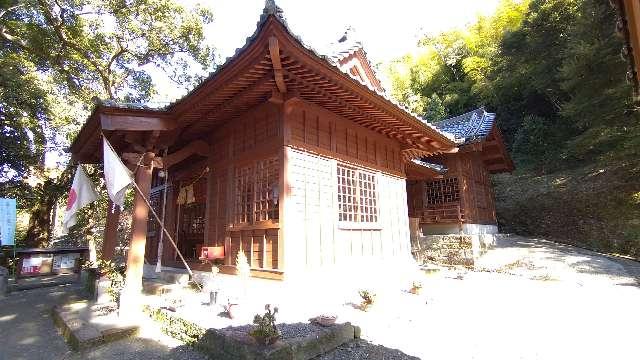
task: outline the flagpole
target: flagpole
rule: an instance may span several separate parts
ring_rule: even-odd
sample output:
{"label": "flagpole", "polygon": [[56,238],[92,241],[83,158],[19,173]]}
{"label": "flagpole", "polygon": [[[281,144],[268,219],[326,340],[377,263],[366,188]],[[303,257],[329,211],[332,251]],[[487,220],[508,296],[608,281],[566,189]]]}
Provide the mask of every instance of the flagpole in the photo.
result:
{"label": "flagpole", "polygon": [[144,194],[135,181],[136,180],[132,180],[132,184],[138,193],[142,198],[157,221],[176,251],[191,277],[193,278],[194,275],[183,256],[179,250],[173,239],[170,234],[167,230],[157,214]]}
{"label": "flagpole", "polygon": [[[170,233],[168,232],[163,223],[145,195],[136,182],[131,176],[131,174],[128,174],[131,181],[135,189],[144,201],[148,208],[155,218],[171,243],[175,249],[186,269],[191,277],[193,278],[194,274],[179,250]],[[120,163],[124,167],[122,164],[120,159],[116,152],[104,134],[102,135],[103,140]],[[137,163],[136,170],[141,166],[140,162]],[[141,159],[142,162],[142,156]]]}

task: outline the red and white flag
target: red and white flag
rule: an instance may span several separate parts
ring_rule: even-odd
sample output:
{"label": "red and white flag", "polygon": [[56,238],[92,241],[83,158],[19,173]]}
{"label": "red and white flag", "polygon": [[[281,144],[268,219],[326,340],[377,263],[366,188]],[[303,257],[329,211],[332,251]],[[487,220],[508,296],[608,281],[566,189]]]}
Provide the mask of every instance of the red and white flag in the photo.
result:
{"label": "red and white flag", "polygon": [[121,207],[123,206],[125,194],[130,184],[133,182],[132,173],[122,162],[105,137],[103,135],[103,154],[104,176],[108,194],[113,203]]}
{"label": "red and white flag", "polygon": [[77,216],[76,215],[78,210],[97,199],[97,194],[90,179],[88,177],[80,164],[77,168],[71,188],[68,196],[66,210],[63,220],[63,234],[67,234],[70,227],[76,224],[77,220]]}

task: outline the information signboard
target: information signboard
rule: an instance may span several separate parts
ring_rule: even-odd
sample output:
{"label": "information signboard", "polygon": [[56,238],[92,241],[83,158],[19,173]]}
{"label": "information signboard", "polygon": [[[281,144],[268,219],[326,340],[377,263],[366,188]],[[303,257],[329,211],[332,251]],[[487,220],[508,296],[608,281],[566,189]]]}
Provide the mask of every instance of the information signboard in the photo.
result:
{"label": "information signboard", "polygon": [[16,216],[16,200],[7,198],[0,198],[0,246],[11,245],[15,245]]}

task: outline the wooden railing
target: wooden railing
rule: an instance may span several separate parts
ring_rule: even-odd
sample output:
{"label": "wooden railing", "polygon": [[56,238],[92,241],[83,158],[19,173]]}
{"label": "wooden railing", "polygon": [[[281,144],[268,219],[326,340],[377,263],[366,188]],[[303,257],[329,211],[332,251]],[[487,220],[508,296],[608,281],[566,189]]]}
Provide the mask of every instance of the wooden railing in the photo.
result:
{"label": "wooden railing", "polygon": [[433,224],[438,223],[462,223],[464,220],[464,210],[459,203],[450,203],[448,204],[442,204],[428,207],[417,212],[421,223]]}

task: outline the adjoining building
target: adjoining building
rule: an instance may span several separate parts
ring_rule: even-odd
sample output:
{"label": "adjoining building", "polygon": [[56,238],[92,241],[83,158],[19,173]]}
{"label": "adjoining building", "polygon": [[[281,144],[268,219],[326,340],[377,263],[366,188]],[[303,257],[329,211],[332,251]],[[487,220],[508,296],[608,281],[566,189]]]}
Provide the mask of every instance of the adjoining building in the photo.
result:
{"label": "adjoining building", "polygon": [[[493,190],[489,174],[514,171],[514,165],[507,151],[500,131],[495,122],[495,114],[486,112],[482,107],[464,114],[435,123],[436,128],[453,135],[460,141],[458,153],[441,154],[425,157],[410,164],[407,172],[408,216],[415,219],[424,235],[457,234],[475,235],[480,234],[494,234],[498,231]],[[411,171],[416,165],[431,168],[430,172]]]}

